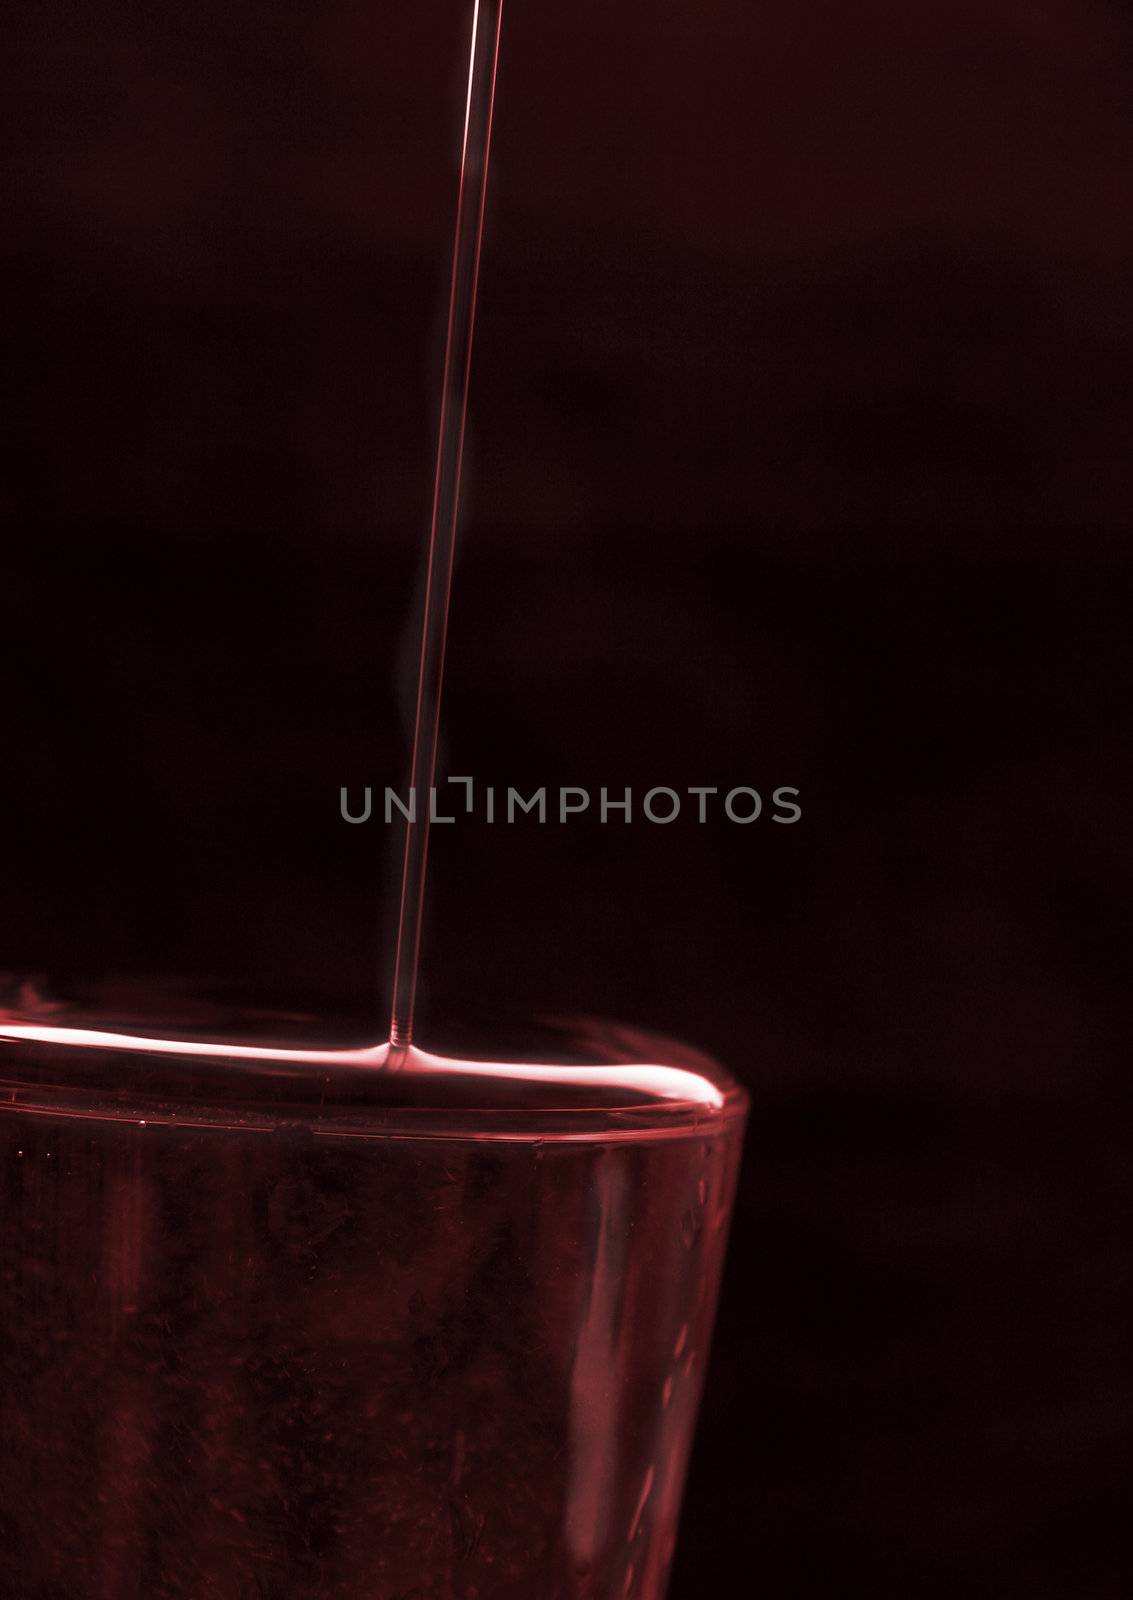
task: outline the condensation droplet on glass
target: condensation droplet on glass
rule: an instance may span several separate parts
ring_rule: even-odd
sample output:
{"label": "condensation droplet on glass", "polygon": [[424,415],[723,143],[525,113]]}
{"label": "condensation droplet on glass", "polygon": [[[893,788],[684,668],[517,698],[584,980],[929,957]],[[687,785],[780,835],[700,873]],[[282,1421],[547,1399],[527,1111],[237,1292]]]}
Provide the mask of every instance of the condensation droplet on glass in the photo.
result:
{"label": "condensation droplet on glass", "polygon": [[655,1475],[655,1466],[651,1463],[646,1472],[631,1523],[628,1535],[628,1541],[632,1542],[640,1532],[643,1513],[652,1491]]}

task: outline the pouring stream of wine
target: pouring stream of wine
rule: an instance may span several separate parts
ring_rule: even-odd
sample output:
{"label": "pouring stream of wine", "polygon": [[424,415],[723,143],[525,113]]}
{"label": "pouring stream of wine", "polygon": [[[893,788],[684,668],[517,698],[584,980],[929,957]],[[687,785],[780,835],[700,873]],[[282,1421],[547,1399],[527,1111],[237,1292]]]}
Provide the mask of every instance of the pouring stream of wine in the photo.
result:
{"label": "pouring stream of wine", "polygon": [[411,766],[412,819],[407,825],[398,924],[390,1038],[390,1065],[395,1065],[412,1041],[432,795],[435,776],[448,614],[459,503],[462,463],[502,8],[502,0],[475,0],[448,320]]}

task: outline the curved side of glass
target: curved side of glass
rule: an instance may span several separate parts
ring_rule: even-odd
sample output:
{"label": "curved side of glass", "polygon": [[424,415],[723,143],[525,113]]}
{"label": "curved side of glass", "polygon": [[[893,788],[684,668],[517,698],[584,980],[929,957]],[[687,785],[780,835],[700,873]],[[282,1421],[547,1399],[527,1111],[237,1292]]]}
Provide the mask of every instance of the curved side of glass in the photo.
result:
{"label": "curved side of glass", "polygon": [[12,1588],[19,1595],[320,1600],[373,1599],[656,1600],[663,1593],[710,1334],[741,1145],[745,1100],[723,1073],[678,1051],[622,1049],[596,1062],[593,1043],[552,1064],[428,1056],[391,1068],[382,1048],[327,1050],[110,1034],[9,1017],[0,1027],[0,1171],[3,1177],[0,1501]]}

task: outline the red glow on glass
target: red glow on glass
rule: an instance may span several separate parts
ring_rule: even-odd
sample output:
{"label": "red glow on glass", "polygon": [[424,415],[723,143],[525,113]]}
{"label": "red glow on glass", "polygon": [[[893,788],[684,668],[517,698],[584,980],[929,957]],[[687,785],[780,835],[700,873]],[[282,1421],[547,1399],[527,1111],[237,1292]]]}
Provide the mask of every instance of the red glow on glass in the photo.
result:
{"label": "red glow on glass", "polygon": [[[429,1074],[443,1074],[585,1088],[622,1089],[714,1110],[724,1106],[724,1093],[706,1077],[683,1068],[656,1063],[631,1062],[594,1065],[485,1061],[450,1058],[412,1047],[406,1052],[398,1052],[398,1068]],[[390,1043],[350,1050],[320,1050],[155,1038],[90,1029],[48,1026],[0,1018],[0,1038],[71,1047],[153,1054],[353,1068],[384,1069],[390,1061]]]}

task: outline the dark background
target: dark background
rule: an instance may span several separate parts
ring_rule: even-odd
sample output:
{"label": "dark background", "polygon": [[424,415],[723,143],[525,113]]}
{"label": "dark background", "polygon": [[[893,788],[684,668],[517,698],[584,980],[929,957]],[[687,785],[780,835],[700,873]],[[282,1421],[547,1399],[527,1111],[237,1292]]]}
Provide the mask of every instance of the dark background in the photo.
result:
{"label": "dark background", "polygon": [[[689,1489],[672,1600],[708,1594],[1124,1597],[1130,1593],[1129,1086],[1122,1046],[1131,867],[1121,706],[1126,658],[1133,16],[1102,0],[951,0],[939,6],[515,2],[506,16],[464,530],[452,625],[444,769],[500,784],[799,786],[802,822],[442,829],[435,843],[424,971],[425,1031],[478,1011],[609,1013],[711,1049],[749,1085],[754,1110],[718,1335]],[[338,786],[398,781],[411,675],[411,611],[427,505],[462,72],[462,4],[199,3],[180,16],[115,0],[90,12],[52,0],[19,9],[6,97],[16,178],[7,231],[9,399],[4,578],[6,868],[0,968],[76,989],[128,972],[143,984],[180,972],[227,1000],[341,1018],[379,1009],[389,972],[391,838],[338,820]]]}

